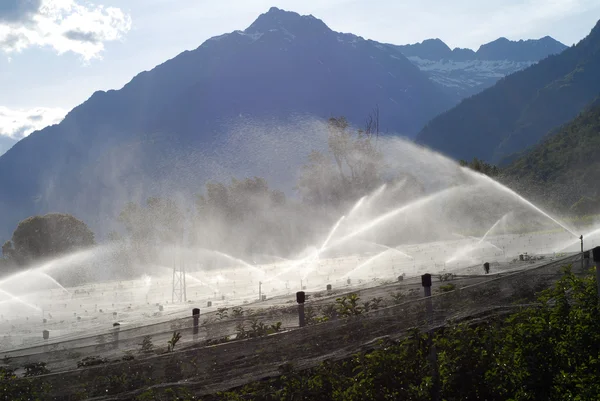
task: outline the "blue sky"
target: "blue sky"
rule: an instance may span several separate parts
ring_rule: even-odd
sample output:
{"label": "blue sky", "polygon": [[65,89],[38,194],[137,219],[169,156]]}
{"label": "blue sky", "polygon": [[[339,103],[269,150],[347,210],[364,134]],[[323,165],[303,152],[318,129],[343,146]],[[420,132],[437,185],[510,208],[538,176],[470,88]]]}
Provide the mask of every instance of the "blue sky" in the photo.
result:
{"label": "blue sky", "polygon": [[60,120],[67,111],[86,100],[96,90],[119,89],[139,72],[150,69],[185,50],[196,48],[209,37],[247,27],[261,13],[265,12],[272,6],[315,16],[337,31],[348,32],[379,41],[398,44],[414,43],[429,38],[439,37],[451,47],[469,47],[475,50],[482,44],[502,36],[512,39],[538,38],[549,35],[570,46],[588,34],[600,15],[600,0],[421,0],[417,1],[385,0],[97,0],[93,3],[86,0],[0,0],[0,134],[18,139],[36,129]]}

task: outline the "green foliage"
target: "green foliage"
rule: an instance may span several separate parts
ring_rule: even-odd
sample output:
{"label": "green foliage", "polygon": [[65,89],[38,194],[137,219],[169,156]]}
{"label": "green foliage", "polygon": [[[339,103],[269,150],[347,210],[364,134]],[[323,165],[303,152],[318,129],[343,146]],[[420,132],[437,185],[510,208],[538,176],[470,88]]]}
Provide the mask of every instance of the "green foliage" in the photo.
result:
{"label": "green foliage", "polygon": [[198,400],[188,389],[177,387],[170,387],[172,388],[160,389],[161,388],[153,389],[149,389],[134,398],[134,401],[189,401]]}
{"label": "green foliage", "polygon": [[19,263],[25,263],[31,260],[53,256],[90,246],[95,243],[93,233],[84,222],[68,214],[51,213],[43,216],[36,216],[30,217],[20,222],[13,234],[11,241],[7,241],[2,247],[3,255]]}
{"label": "green foliage", "polygon": [[218,308],[216,315],[219,320],[222,320],[228,318],[228,308],[224,307],[222,308]]}
{"label": "green foliage", "polygon": [[441,285],[439,288],[440,292],[448,292],[453,291],[456,289],[456,285],[451,283],[449,283],[445,285]]}
{"label": "green foliage", "polygon": [[336,302],[337,312],[339,316],[344,317],[348,317],[361,315],[364,311],[364,307],[359,305],[360,298],[357,293],[352,293],[347,296],[343,296],[339,298],[336,298]]}
{"label": "green foliage", "polygon": [[501,172],[497,166],[490,164],[478,159],[478,158],[474,157],[472,161],[468,162],[464,160],[459,160],[459,164],[464,167],[467,167],[477,172],[493,177],[497,176]]}
{"label": "green foliage", "polygon": [[108,363],[108,359],[99,357],[100,356],[90,356],[82,359],[82,360],[77,362],[77,366],[78,368],[85,367],[95,366]]}
{"label": "green foliage", "polygon": [[391,297],[394,304],[400,304],[406,301],[407,297],[407,295],[405,292],[399,291],[391,294]]}
{"label": "green foliage", "polygon": [[440,282],[444,282],[449,281],[454,279],[454,274],[452,273],[443,273],[437,276]]}
{"label": "green foliage", "polygon": [[38,376],[50,373],[50,370],[46,368],[46,363],[44,362],[39,362],[35,363],[29,363],[23,366],[25,370],[24,377],[29,377]]}
{"label": "green foliage", "polygon": [[241,339],[259,337],[279,332],[282,330],[282,322],[277,322],[271,325],[268,325],[260,321],[256,318],[252,318],[250,321],[250,326],[251,327],[247,328],[242,321],[236,325],[236,339]]}
{"label": "green foliage", "polygon": [[172,337],[168,342],[168,352],[173,352],[176,345],[179,341],[181,338],[181,333],[177,331],[174,331]]}
{"label": "green foliage", "polygon": [[238,318],[243,317],[244,313],[243,308],[238,306],[234,307],[233,307],[231,311],[232,312],[231,315],[232,318]]}
{"label": "green foliage", "polygon": [[362,308],[363,312],[368,312],[372,310],[377,310],[386,306],[384,301],[382,297],[375,297],[370,300],[363,303]]}
{"label": "green foliage", "polygon": [[600,167],[600,161],[596,155],[600,147],[600,99],[596,104],[581,113],[570,122],[554,131],[542,142],[528,152],[522,155],[504,170],[502,180],[521,192],[533,196],[534,200],[540,199],[556,208],[567,211],[575,215],[587,215],[600,213],[600,187],[597,177]]}
{"label": "green foliage", "polygon": [[150,353],[154,350],[154,345],[152,341],[152,336],[149,335],[145,335],[143,339],[141,344],[139,344],[141,349],[140,350],[141,353]]}
{"label": "green foliage", "polygon": [[[538,305],[524,308],[506,318],[497,317],[484,321],[456,324],[437,331],[433,337],[412,330],[407,338],[397,342],[381,341],[376,349],[370,352],[356,354],[351,358],[335,362],[327,361],[316,368],[296,372],[290,364],[282,365],[279,377],[251,384],[231,392],[218,394],[210,400],[405,400],[432,400],[434,392],[434,383],[438,383],[439,399],[450,401],[473,400],[502,401],[508,400],[519,401],[542,400],[554,401],[573,400],[596,400],[600,391],[600,384],[597,379],[600,369],[600,318],[596,282],[593,274],[579,279],[567,268],[562,278],[551,288],[542,291],[538,297]],[[347,299],[339,304],[349,311],[351,303]],[[437,358],[431,358],[433,350]]]}
{"label": "green foliage", "polygon": [[8,368],[0,367],[0,399],[14,401],[40,401],[46,399],[45,394],[49,391],[49,386],[38,380],[26,379],[17,377],[13,370]]}

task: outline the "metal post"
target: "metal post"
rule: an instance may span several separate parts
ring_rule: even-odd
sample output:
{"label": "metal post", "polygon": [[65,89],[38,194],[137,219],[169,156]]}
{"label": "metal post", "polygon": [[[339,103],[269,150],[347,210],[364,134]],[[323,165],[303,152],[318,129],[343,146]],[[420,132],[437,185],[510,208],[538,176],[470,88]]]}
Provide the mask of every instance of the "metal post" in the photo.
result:
{"label": "metal post", "polygon": [[299,326],[302,327],[306,326],[305,325],[305,315],[304,311],[305,295],[304,291],[300,291],[296,293],[296,297],[298,305],[299,322]]}
{"label": "metal post", "polygon": [[192,311],[193,321],[193,333],[194,341],[198,340],[197,339],[199,329],[199,325],[200,309],[195,307]]}
{"label": "metal post", "polygon": [[600,247],[594,247],[592,251],[593,255],[593,259],[595,266],[596,273],[597,287],[597,292],[599,301],[600,303]]}
{"label": "metal post", "polygon": [[44,352],[48,352],[48,344],[49,334],[50,334],[48,330],[43,330],[44,348]]}
{"label": "metal post", "polygon": [[422,284],[422,285],[424,289],[424,295],[426,298],[426,307],[428,316],[428,320],[431,322],[432,321],[433,313],[433,308],[431,298],[431,289],[432,281],[431,274],[425,274],[421,276]]}
{"label": "metal post", "polygon": [[118,322],[114,322],[116,323],[113,323],[113,337],[114,347],[117,348],[119,347],[119,339],[120,325]]}
{"label": "metal post", "polygon": [[259,281],[259,301],[262,301],[262,283],[263,282]]}
{"label": "metal post", "polygon": [[[433,342],[433,327],[430,327],[429,332],[429,339],[430,349],[429,358],[432,370],[433,383],[432,392],[432,399],[435,401],[439,401],[439,374],[437,362],[437,354],[435,346]],[[425,300],[428,317],[428,322],[431,326],[433,323],[433,307],[431,297],[431,289],[432,283],[431,274],[425,274],[421,276],[422,285],[424,289]]]}
{"label": "metal post", "polygon": [[583,239],[583,235],[581,235],[579,239],[580,239],[581,247],[581,269],[583,272],[584,266],[584,254]]}

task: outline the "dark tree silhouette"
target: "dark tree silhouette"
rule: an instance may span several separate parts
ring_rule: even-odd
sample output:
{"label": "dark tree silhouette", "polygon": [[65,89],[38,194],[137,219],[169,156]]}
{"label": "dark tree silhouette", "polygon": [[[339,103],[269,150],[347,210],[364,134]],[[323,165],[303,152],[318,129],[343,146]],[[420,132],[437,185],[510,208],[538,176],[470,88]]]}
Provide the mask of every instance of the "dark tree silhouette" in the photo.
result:
{"label": "dark tree silhouette", "polygon": [[66,214],[52,213],[42,216],[34,216],[21,221],[14,232],[11,240],[2,247],[3,255],[10,258],[19,263],[46,257],[58,255],[89,246],[94,245],[95,241],[93,232],[89,229],[85,223],[73,216]]}

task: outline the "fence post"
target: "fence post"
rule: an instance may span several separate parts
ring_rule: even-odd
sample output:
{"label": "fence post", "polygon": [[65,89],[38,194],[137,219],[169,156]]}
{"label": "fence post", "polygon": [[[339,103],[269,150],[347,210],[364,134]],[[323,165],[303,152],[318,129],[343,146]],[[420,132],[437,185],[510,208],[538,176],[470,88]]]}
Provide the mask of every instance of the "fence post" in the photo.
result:
{"label": "fence post", "polygon": [[305,315],[304,311],[305,295],[304,291],[300,291],[296,293],[296,297],[298,305],[299,322],[299,326],[302,327],[306,326],[305,325]]}
{"label": "fence post", "polygon": [[117,348],[119,347],[119,337],[120,327],[120,323],[116,322],[114,323],[113,324],[113,335],[114,347]]}
{"label": "fence post", "polygon": [[200,309],[195,307],[192,311],[193,321],[193,338],[195,342],[197,339],[199,328],[198,330],[199,323]]}
{"label": "fence post", "polygon": [[581,269],[583,272],[584,266],[584,250],[583,239],[583,235],[581,235],[579,239],[580,239],[581,247]]}
{"label": "fence post", "polygon": [[431,297],[431,291],[432,281],[431,274],[425,274],[421,276],[422,285],[424,289],[425,300],[428,318],[428,322],[430,326],[428,332],[428,339],[430,347],[429,359],[432,371],[432,376],[433,380],[432,387],[432,400],[439,401],[440,390],[439,373],[437,359],[437,353],[433,339],[434,332],[433,327],[433,307]]}
{"label": "fence post", "polygon": [[595,266],[596,273],[597,287],[597,292],[599,301],[600,303],[600,247],[594,247],[592,251],[593,255],[593,259]]}
{"label": "fence post", "polygon": [[421,276],[422,285],[424,289],[424,295],[426,298],[426,306],[429,323],[432,321],[433,313],[433,308],[431,298],[431,291],[432,281],[431,274],[425,274]]}
{"label": "fence post", "polygon": [[44,352],[48,352],[48,343],[50,332],[47,330],[43,330],[42,335],[43,333],[44,345]]}

